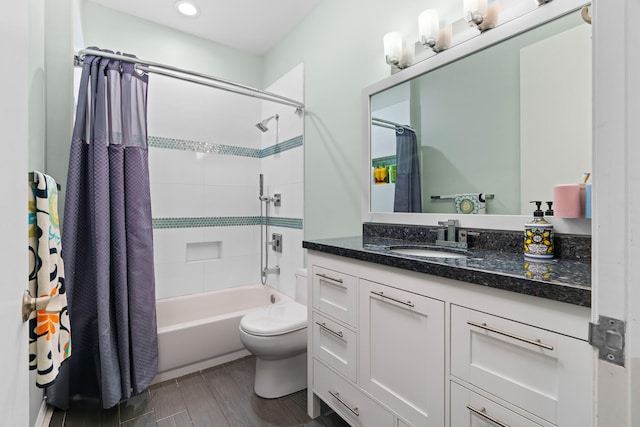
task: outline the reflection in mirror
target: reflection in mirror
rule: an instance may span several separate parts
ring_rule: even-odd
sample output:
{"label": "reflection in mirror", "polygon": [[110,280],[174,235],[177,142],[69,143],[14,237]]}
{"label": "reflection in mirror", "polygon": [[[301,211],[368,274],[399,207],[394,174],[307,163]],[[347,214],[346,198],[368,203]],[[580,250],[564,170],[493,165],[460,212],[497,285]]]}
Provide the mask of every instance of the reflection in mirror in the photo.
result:
{"label": "reflection in mirror", "polygon": [[[591,27],[583,21],[578,11],[555,20],[371,96],[370,103],[372,121],[371,132],[371,212],[412,212],[399,209],[395,202],[398,176],[407,172],[400,169],[396,147],[406,128],[414,129],[417,137],[418,170],[411,173],[420,176],[421,211],[431,213],[480,213],[507,215],[531,214],[530,200],[553,200],[554,185],[580,182],[584,173],[591,170]],[[416,192],[415,184],[410,190]]]}

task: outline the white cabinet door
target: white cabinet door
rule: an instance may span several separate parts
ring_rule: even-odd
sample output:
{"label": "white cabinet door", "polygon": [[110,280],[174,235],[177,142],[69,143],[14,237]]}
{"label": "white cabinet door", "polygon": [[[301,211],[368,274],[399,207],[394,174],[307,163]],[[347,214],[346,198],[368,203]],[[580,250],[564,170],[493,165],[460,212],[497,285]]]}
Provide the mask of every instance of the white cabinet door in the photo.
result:
{"label": "white cabinet door", "polygon": [[553,424],[569,427],[587,427],[591,425],[591,390],[590,371],[592,350],[587,342],[470,309],[452,305],[451,312],[451,374],[531,413]]}
{"label": "white cabinet door", "polygon": [[359,382],[362,388],[395,411],[414,426],[440,427],[444,425],[445,388],[444,353],[445,343],[444,302],[361,279],[359,293]]}

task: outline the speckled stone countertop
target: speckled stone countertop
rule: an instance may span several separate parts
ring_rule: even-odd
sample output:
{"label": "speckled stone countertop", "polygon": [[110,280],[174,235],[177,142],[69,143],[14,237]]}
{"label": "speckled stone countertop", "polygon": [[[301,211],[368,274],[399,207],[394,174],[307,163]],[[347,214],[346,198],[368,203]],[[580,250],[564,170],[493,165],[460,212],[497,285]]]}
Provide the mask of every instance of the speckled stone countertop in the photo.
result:
{"label": "speckled stone countertop", "polygon": [[389,251],[389,246],[424,246],[430,244],[401,239],[383,237],[372,235],[365,230],[365,235],[361,236],[303,241],[303,247],[307,249],[368,262],[462,281],[485,286],[587,307],[591,306],[591,271],[590,258],[578,256],[558,258],[547,261],[532,260],[525,258],[522,252],[504,250],[504,244],[499,251],[494,248],[488,249],[482,245],[474,248],[470,243],[469,255],[464,259],[444,258],[432,258],[397,254]]}

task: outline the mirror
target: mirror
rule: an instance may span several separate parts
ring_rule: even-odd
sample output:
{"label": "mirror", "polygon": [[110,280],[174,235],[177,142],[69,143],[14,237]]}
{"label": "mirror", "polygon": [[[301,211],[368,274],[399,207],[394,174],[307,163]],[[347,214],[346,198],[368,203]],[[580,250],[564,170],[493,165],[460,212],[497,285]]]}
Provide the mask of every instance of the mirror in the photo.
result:
{"label": "mirror", "polygon": [[[411,126],[416,135],[420,182],[421,213],[482,213],[500,215],[530,215],[533,210],[530,200],[553,200],[553,185],[582,182],[584,172],[591,172],[591,28],[576,11],[482,48],[436,67],[420,63],[427,71],[399,83],[394,81],[382,90],[371,89],[368,108],[372,121],[370,125],[370,185],[370,213],[403,212],[394,205],[397,173],[396,130],[392,123]],[[424,62],[429,62],[450,51],[446,51]],[[464,51],[462,44],[451,49]]]}

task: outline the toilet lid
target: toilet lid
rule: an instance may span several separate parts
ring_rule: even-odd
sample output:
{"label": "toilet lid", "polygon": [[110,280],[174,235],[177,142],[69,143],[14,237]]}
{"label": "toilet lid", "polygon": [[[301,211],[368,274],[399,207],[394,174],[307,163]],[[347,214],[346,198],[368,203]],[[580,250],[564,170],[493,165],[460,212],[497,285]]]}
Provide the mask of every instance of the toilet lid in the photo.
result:
{"label": "toilet lid", "polygon": [[240,327],[246,332],[255,335],[268,336],[279,335],[299,330],[307,327],[307,307],[301,304],[294,302],[272,304],[252,311],[243,316],[240,323]]}

